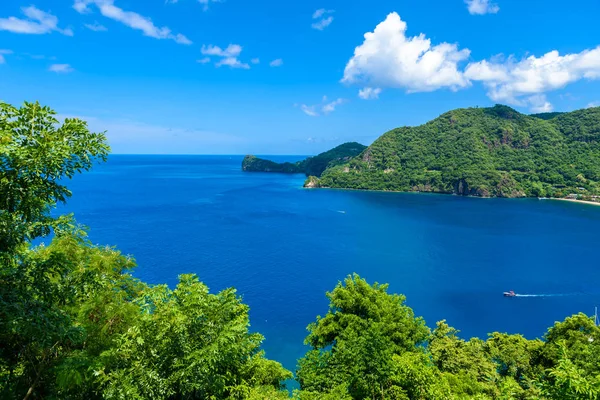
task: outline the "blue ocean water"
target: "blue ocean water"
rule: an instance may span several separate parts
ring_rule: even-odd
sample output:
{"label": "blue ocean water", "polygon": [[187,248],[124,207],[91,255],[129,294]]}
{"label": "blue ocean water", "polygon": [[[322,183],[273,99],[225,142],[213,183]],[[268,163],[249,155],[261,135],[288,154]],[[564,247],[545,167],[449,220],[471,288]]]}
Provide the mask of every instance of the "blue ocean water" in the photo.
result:
{"label": "blue ocean water", "polygon": [[[214,291],[233,286],[251,308],[252,329],[264,334],[266,355],[294,371],[297,359],[307,351],[303,344],[307,325],[328,311],[325,293],[350,273],[357,272],[371,282],[389,283],[390,291],[407,295],[407,304],[432,327],[442,318],[462,332],[463,337],[484,336],[490,331],[519,332],[530,338],[539,337],[556,321],[578,312],[593,313],[595,305],[600,305],[600,265],[599,261],[600,207],[549,200],[523,199],[518,200],[465,198],[457,196],[301,189],[305,176],[241,172],[241,156],[112,156],[108,161],[68,183],[74,195],[60,211],[73,211],[78,221],[90,227],[90,238],[94,243],[114,245],[137,259],[136,276],[148,282],[176,285],[178,274],[194,272]],[[518,293],[545,296],[504,298],[501,292],[513,289]],[[283,161],[295,161],[300,157],[279,157]]]}

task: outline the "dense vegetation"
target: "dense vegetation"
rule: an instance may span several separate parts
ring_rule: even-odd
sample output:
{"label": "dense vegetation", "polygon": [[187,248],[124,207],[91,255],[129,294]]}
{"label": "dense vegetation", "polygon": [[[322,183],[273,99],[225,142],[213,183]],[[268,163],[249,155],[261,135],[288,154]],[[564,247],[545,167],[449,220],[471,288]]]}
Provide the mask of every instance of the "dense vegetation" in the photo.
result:
{"label": "dense vegetation", "polygon": [[[326,315],[309,325],[306,343],[311,348],[299,362],[296,377],[301,388],[289,394],[281,383],[293,376],[278,363],[267,359],[260,349],[261,335],[249,332],[248,308],[231,288],[213,295],[194,275],[182,275],[176,288],[148,285],[129,274],[136,263],[113,248],[92,246],[71,215],[54,217],[49,210],[70,196],[64,180],[106,158],[109,151],[104,134],[90,133],[84,121],[70,118],[60,125],[49,108],[27,103],[19,109],[0,103],[0,399],[282,399],[311,400],[369,399],[599,399],[600,395],[600,330],[590,318],[580,313],[550,327],[543,340],[528,340],[519,335],[492,333],[485,341],[476,338],[465,341],[458,336],[458,331],[441,321],[432,332],[404,303],[404,296],[387,293],[387,285],[369,284],[357,275],[349,276],[329,293],[330,307]],[[53,233],[51,244],[34,246],[32,240]]]}
{"label": "dense vegetation", "polygon": [[301,167],[300,162],[293,163],[287,162],[281,163],[277,163],[273,161],[260,158],[253,155],[246,155],[242,162],[242,170],[248,172],[267,172],[290,173],[304,173],[304,169]]}
{"label": "dense vegetation", "polygon": [[[182,275],[175,290],[163,285],[151,286],[133,278],[129,272],[136,264],[113,248],[92,246],[71,216],[52,217],[49,211],[55,204],[67,200],[71,193],[61,182],[79,172],[91,168],[95,160],[104,160],[109,151],[104,134],[90,133],[84,121],[69,118],[60,126],[50,109],[27,103],[19,109],[0,103],[0,399],[42,398],[49,399],[220,399],[272,398],[280,394],[282,381],[292,376],[280,364],[266,359],[260,349],[262,336],[248,331],[248,308],[231,288],[214,295],[193,275]],[[31,247],[31,240],[54,232],[54,238],[49,246]]]}
{"label": "dense vegetation", "polygon": [[600,194],[600,108],[593,108],[566,113],[557,113],[534,116],[523,115],[508,107],[498,105],[491,108],[474,108],[453,110],[421,126],[397,128],[384,134],[358,156],[346,163],[328,169],[322,174],[319,184],[324,187],[402,191],[421,191],[480,196],[517,197],[563,197],[573,194],[589,197]]}
{"label": "dense vegetation", "polygon": [[360,154],[367,147],[355,142],[349,142],[338,146],[328,151],[295,163],[276,163],[272,161],[259,158],[252,155],[247,155],[242,162],[242,170],[249,172],[270,172],[293,173],[304,173],[308,176],[314,176],[319,177],[326,169],[339,165]]}

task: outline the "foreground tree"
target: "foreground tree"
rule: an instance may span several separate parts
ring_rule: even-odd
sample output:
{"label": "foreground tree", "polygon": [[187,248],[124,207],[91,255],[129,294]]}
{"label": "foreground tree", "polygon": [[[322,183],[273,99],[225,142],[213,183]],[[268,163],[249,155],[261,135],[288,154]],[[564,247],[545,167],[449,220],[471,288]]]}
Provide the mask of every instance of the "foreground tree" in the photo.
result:
{"label": "foreground tree", "polygon": [[326,294],[330,300],[330,309],[326,316],[308,326],[309,334],[306,341],[312,348],[300,362],[297,374],[302,390],[313,392],[329,392],[341,385],[345,386],[352,398],[386,398],[387,393],[402,391],[394,378],[397,372],[394,356],[400,356],[407,352],[415,352],[417,344],[423,343],[429,332],[421,318],[415,318],[412,310],[404,304],[404,296],[387,294],[387,285],[370,285],[356,274],[345,279],[344,283],[339,283],[333,291]]}
{"label": "foreground tree", "polygon": [[[175,291],[165,286],[150,286],[132,277],[129,273],[135,262],[114,249],[92,246],[70,216],[53,216],[49,213],[58,202],[64,202],[71,194],[63,182],[78,172],[89,169],[96,160],[105,160],[109,149],[104,135],[89,132],[85,122],[75,119],[59,124],[53,111],[38,104],[25,103],[20,109],[0,103],[0,399],[52,398],[57,399],[266,399],[287,397],[281,382],[292,377],[280,364],[266,359],[260,349],[262,335],[249,332],[248,310],[232,288],[213,295],[194,275],[183,275]],[[31,247],[30,241],[54,233],[50,246]]]}

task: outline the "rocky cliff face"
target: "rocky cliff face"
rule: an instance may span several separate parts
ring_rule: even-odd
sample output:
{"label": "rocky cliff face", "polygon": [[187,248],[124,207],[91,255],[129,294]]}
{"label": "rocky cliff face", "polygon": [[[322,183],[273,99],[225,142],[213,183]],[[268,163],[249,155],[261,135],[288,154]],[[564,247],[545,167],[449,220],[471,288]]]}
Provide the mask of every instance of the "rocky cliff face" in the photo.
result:
{"label": "rocky cliff face", "polygon": [[320,183],[318,178],[314,176],[309,176],[305,182],[304,185],[305,188],[318,188],[320,187]]}

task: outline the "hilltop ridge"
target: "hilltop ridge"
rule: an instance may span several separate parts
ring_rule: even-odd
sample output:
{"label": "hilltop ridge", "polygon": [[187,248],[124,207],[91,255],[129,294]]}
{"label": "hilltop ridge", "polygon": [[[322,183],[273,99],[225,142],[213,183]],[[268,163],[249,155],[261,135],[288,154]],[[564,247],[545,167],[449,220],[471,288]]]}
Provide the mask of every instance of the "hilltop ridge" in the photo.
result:
{"label": "hilltop ridge", "polygon": [[312,179],[311,186],[373,190],[430,192],[487,197],[556,197],[577,196],[594,199],[600,194],[600,107],[578,110],[573,112],[525,115],[503,104],[488,108],[469,108],[452,110],[420,126],[396,128],[384,134],[358,155],[346,162],[327,168],[318,181]]}
{"label": "hilltop ridge", "polygon": [[251,155],[246,155],[242,163],[242,170],[248,172],[268,172],[291,173],[304,173],[308,176],[314,176],[319,177],[325,169],[330,168],[345,162],[361,153],[367,147],[357,142],[347,142],[327,151],[301,161],[294,163],[284,162],[286,163],[278,163]]}

